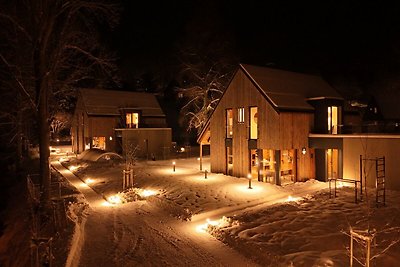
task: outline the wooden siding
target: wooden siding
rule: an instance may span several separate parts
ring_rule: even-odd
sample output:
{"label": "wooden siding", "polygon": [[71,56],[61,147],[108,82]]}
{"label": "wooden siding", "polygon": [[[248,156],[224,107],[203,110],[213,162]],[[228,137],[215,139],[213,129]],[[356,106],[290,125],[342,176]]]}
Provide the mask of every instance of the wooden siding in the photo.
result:
{"label": "wooden siding", "polygon": [[[114,129],[115,125],[119,122],[117,117],[101,117],[91,116],[88,118],[88,122],[85,126],[87,127],[87,132],[85,132],[85,136],[90,143],[93,137],[105,137],[106,145],[106,151],[115,151],[116,147],[116,138]],[[109,139],[112,137],[112,140]]]}
{"label": "wooden siding", "polygon": [[161,128],[157,129],[147,128],[140,128],[136,129],[127,129],[119,130],[122,131],[122,144],[124,152],[130,145],[137,146],[138,148],[136,155],[136,157],[145,158],[151,159],[153,154],[156,160],[164,159],[164,160],[169,158],[169,154],[171,147],[172,142],[171,141],[172,135],[171,128]]}
{"label": "wooden siding", "polygon": [[[298,154],[301,154],[301,147],[308,147],[308,134],[312,126],[313,120],[313,114],[301,112],[284,112],[278,113],[274,108],[243,72],[240,68],[232,80],[212,116],[210,122],[211,137],[210,142],[211,171],[226,173],[226,149],[225,145],[226,129],[226,109],[233,108],[233,136],[232,140],[233,156],[233,175],[239,177],[245,177],[249,171],[249,150],[248,146],[249,130],[249,107],[254,106],[258,107],[258,142],[257,147],[260,149],[271,149],[275,150],[292,149],[299,149]],[[313,178],[314,176],[311,166],[305,165],[300,167],[305,159],[298,163],[299,169],[299,178]],[[245,123],[238,123],[238,107],[245,107]],[[308,155],[302,155],[304,159]]]}

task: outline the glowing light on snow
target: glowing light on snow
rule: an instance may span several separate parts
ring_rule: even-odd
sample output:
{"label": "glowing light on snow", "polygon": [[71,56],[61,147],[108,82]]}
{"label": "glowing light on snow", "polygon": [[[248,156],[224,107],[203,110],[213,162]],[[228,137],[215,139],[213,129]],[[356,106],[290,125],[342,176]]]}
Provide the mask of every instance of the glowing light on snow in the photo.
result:
{"label": "glowing light on snow", "polygon": [[217,230],[222,228],[229,227],[235,227],[239,225],[239,223],[238,221],[234,221],[230,218],[224,216],[218,220],[213,220],[207,219],[205,223],[200,225],[196,226],[196,231],[200,233],[212,232],[213,230],[217,229]]}
{"label": "glowing light on snow", "polygon": [[299,201],[303,199],[300,197],[293,197],[289,195],[286,201],[288,202]]}
{"label": "glowing light on snow", "polygon": [[158,192],[154,190],[144,190],[139,194],[143,197],[146,197],[154,195],[156,195]]}
{"label": "glowing light on snow", "polygon": [[185,148],[183,147],[180,148],[181,152],[185,152]]}
{"label": "glowing light on snow", "polygon": [[106,207],[110,207],[115,206],[113,204],[107,201],[103,201],[100,205]]}
{"label": "glowing light on snow", "polygon": [[219,222],[218,221],[214,221],[212,220],[208,219],[207,218],[206,223],[199,225],[196,227],[196,231],[202,233],[206,233],[210,225],[211,226],[218,226],[219,224]]}
{"label": "glowing light on snow", "polygon": [[88,188],[88,185],[86,183],[82,182],[81,183],[80,182],[78,186],[81,188]]}
{"label": "glowing light on snow", "polygon": [[68,158],[62,157],[61,158],[60,157],[58,161],[60,162],[64,162],[68,160],[66,159]]}
{"label": "glowing light on snow", "polygon": [[86,184],[92,184],[96,181],[90,178],[87,178],[85,181]]}
{"label": "glowing light on snow", "polygon": [[120,196],[118,195],[114,195],[109,197],[108,196],[107,201],[110,203],[115,205],[117,204],[121,204],[122,202],[122,200]]}
{"label": "glowing light on snow", "polygon": [[[234,190],[238,191],[247,195],[252,195],[263,194],[265,193],[265,191],[263,187],[256,184],[251,186],[251,188],[250,190],[248,186],[240,185],[233,185],[234,189]],[[263,195],[259,195],[261,196]]]}
{"label": "glowing light on snow", "polygon": [[78,166],[76,166],[72,165],[71,167],[70,165],[68,169],[71,171],[75,171],[74,170],[78,169]]}

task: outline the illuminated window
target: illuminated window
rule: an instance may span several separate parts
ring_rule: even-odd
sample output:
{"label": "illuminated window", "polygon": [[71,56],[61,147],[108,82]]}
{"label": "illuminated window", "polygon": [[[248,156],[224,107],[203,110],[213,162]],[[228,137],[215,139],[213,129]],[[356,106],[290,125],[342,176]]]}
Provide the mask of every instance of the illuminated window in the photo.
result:
{"label": "illuminated window", "polygon": [[231,109],[227,109],[226,112],[226,138],[232,138],[233,136],[233,110]]}
{"label": "illuminated window", "polygon": [[95,148],[101,149],[104,150],[106,149],[106,142],[105,137],[93,137],[92,140],[92,147]]}
{"label": "illuminated window", "polygon": [[338,132],[338,107],[336,106],[330,106],[332,107],[328,107],[328,132],[332,134],[337,134]]}
{"label": "illuminated window", "polygon": [[250,125],[249,124],[250,134],[250,139],[257,139],[258,137],[258,108],[256,107],[250,107],[250,111],[249,113],[250,117],[249,121]]}
{"label": "illuminated window", "polygon": [[138,128],[139,120],[139,113],[126,113],[126,124],[127,128]]}
{"label": "illuminated window", "polygon": [[244,123],[245,119],[244,114],[244,108],[238,108],[238,123]]}

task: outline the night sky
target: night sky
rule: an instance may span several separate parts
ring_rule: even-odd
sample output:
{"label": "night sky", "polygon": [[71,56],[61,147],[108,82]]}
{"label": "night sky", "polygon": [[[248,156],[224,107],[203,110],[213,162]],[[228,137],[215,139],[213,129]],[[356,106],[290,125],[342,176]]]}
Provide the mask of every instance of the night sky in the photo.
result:
{"label": "night sky", "polygon": [[179,51],[185,44],[195,43],[199,46],[207,47],[211,50],[222,45],[229,55],[234,61],[322,75],[328,81],[347,87],[355,86],[364,91],[375,90],[382,85],[382,80],[396,81],[400,67],[400,10],[396,5],[377,1],[369,3],[365,1],[320,1],[309,5],[302,1],[285,2],[279,1],[207,1],[151,0],[147,1],[122,1],[123,10],[120,24],[113,36],[113,45],[118,52],[122,78],[129,87],[133,85],[136,78],[146,75],[164,75],[166,80],[174,78],[174,69]]}

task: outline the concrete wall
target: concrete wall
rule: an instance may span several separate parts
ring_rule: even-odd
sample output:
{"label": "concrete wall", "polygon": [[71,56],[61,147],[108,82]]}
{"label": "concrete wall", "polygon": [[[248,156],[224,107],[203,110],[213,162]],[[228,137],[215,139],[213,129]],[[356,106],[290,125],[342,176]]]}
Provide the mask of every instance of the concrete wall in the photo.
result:
{"label": "concrete wall", "polygon": [[[386,188],[391,189],[400,190],[400,136],[386,136],[381,135],[379,136],[373,136],[343,137],[343,177],[346,178],[355,179],[359,180],[360,176],[360,168],[359,163],[361,154],[365,158],[373,158],[385,156],[386,166]],[[375,172],[375,161],[367,161],[365,165],[367,176],[367,186],[375,187],[375,181],[376,177]]]}
{"label": "concrete wall", "polygon": [[119,129],[122,133],[122,147],[125,151],[130,144],[137,145],[138,149],[136,156],[140,158],[146,158],[148,154],[148,159],[151,160],[151,155],[153,154],[156,160],[164,159],[168,158],[171,150],[172,138],[171,128],[139,128],[135,129]]}

